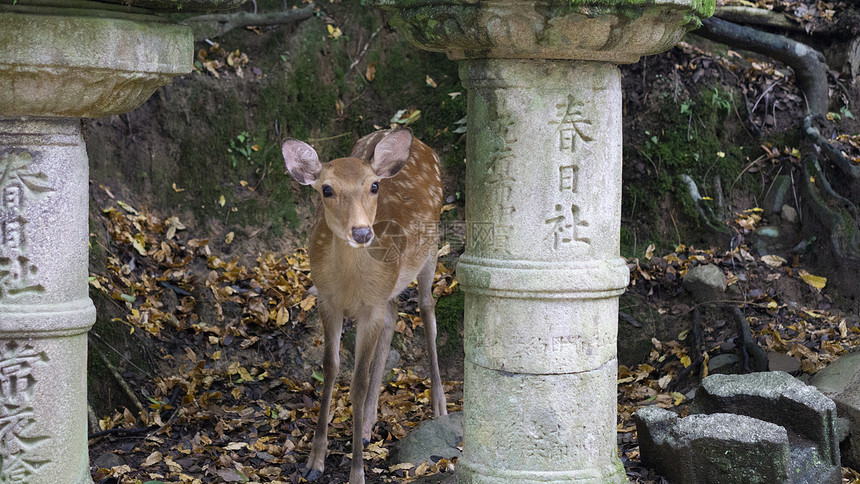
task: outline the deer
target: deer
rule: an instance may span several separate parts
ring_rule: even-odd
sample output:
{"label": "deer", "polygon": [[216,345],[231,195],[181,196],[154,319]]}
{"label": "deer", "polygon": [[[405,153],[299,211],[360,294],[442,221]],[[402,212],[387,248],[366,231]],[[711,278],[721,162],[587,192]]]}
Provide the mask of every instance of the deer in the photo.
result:
{"label": "deer", "polygon": [[364,484],[363,446],[370,441],[372,429],[376,421],[379,392],[398,312],[397,296],[417,278],[420,315],[426,339],[431,385],[431,400],[434,418],[447,414],[446,401],[440,377],[436,347],[436,319],[432,287],[437,262],[438,226],[443,197],[439,158],[434,150],[413,136],[408,128],[376,131],[359,139],[349,156],[321,163],[318,154],[310,145],[295,139],[286,139],[282,144],[282,152],[288,172],[299,184],[311,186],[322,197],[309,235],[308,250],[311,276],[317,296],[317,307],[324,333],[323,388],[319,416],[308,460],[303,470],[303,477],[313,481],[323,475],[332,395],[340,364],[339,350],[344,318],[355,319],[356,336],[354,368],[349,393],[353,411],[352,458],[349,484]]}

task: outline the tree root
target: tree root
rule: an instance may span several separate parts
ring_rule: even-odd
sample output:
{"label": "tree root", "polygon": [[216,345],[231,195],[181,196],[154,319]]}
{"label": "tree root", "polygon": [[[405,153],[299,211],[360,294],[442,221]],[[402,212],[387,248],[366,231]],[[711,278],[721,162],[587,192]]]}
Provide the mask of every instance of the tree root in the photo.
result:
{"label": "tree root", "polygon": [[[826,139],[814,124],[816,118],[827,113],[829,106],[827,74],[828,70],[823,54],[802,43],[777,35],[738,25],[716,18],[711,18],[703,21],[703,27],[695,33],[702,37],[734,47],[763,54],[787,64],[794,70],[798,84],[807,100],[806,112],[802,122],[802,135],[811,148],[803,159],[802,168],[803,174],[800,185],[805,211],[804,222],[820,225],[829,234],[829,248],[836,259],[860,262],[860,211],[857,206],[860,196],[860,166],[845,157],[837,147]],[[855,292],[857,288],[846,288]],[[836,264],[837,270],[843,264]]]}
{"label": "tree root", "polygon": [[826,62],[823,54],[806,45],[783,36],[768,33],[715,18],[702,20],[702,27],[695,34],[710,40],[726,44],[730,46],[763,54],[783,62],[794,69],[799,85],[806,97],[808,113],[824,115],[829,105]]}
{"label": "tree root", "polygon": [[190,26],[193,32],[195,41],[201,41],[218,37],[236,28],[251,26],[278,25],[294,23],[310,18],[313,14],[313,4],[303,8],[271,13],[257,13],[239,12],[227,14],[213,14],[197,16],[186,19],[183,23]]}
{"label": "tree root", "polygon": [[118,370],[101,351],[96,350],[96,352],[122,390],[123,390],[139,412],[145,413],[145,409],[138,398],[135,392],[131,388],[119,372]]}

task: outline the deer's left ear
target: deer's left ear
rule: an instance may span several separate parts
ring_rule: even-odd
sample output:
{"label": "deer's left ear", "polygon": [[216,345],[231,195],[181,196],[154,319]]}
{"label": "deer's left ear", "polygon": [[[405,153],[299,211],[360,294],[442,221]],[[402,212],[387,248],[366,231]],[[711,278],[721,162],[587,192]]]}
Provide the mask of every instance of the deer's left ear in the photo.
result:
{"label": "deer's left ear", "polygon": [[378,177],[388,178],[397,174],[406,163],[410,155],[413,138],[411,131],[408,129],[398,129],[393,131],[376,144],[371,162],[371,166]]}

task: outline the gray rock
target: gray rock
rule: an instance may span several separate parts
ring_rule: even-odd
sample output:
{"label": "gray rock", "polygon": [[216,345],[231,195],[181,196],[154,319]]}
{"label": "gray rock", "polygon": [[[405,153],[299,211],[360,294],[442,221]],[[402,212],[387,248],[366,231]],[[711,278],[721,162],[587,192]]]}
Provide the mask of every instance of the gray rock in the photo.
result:
{"label": "gray rock", "polygon": [[796,223],[798,219],[798,215],[797,210],[789,205],[785,204],[782,205],[780,213],[783,220],[789,223]]}
{"label": "gray rock", "polygon": [[768,351],[767,353],[768,365],[769,363],[768,369],[772,371],[780,371],[792,374],[800,370],[801,366],[800,361],[796,358],[790,355],[785,354],[773,351]]}
{"label": "gray rock", "polygon": [[463,419],[462,412],[453,412],[435,419],[423,422],[396,444],[393,455],[393,460],[396,464],[409,463],[417,466],[435,456],[449,459],[460,456],[462,452],[456,447],[462,443],[463,435]]}
{"label": "gray rock", "polygon": [[99,468],[108,469],[128,464],[127,463],[124,458],[112,452],[108,452],[97,457],[91,463]]}
{"label": "gray rock", "polygon": [[766,226],[758,229],[756,234],[761,237],[774,238],[778,238],[780,235],[779,228],[771,226]]}
{"label": "gray rock", "polygon": [[729,413],[748,416],[784,427],[791,437],[792,460],[790,480],[784,482],[801,483],[841,483],[841,466],[836,428],[836,408],[835,403],[815,388],[805,384],[783,372],[762,372],[745,375],[713,375],[704,379],[691,406],[691,412],[698,414]]}
{"label": "gray rock", "polygon": [[733,374],[740,368],[740,359],[735,353],[724,353],[709,359],[708,366],[709,374]]}
{"label": "gray rock", "polygon": [[654,407],[646,407],[635,413],[642,461],[675,483],[735,483],[836,484],[841,482],[841,469],[838,445],[835,404],[814,388],[806,385],[783,372],[767,372],[744,375],[713,375],[704,379],[691,405],[691,416],[681,419],[676,414]]}
{"label": "gray rock", "polygon": [[672,412],[653,406],[640,409],[635,415],[642,459],[645,465],[654,469],[673,482],[688,484],[708,483],[735,484],[764,484],[787,482],[791,457],[787,431],[780,426],[745,416],[721,413],[709,415],[693,415],[682,419]]}
{"label": "gray rock", "polygon": [[721,299],[726,289],[727,285],[726,277],[722,270],[712,264],[707,264],[694,267],[687,271],[683,278],[682,285],[693,297],[696,301],[701,303],[717,301]]}
{"label": "gray rock", "polygon": [[812,377],[810,383],[835,402],[839,417],[847,419],[850,432],[848,439],[842,446],[842,458],[845,464],[854,468],[860,467],[860,352],[852,352],[841,357]]}
{"label": "gray rock", "polygon": [[764,210],[767,215],[779,213],[783,205],[790,200],[790,191],[792,184],[791,178],[787,175],[779,175],[774,179],[773,186],[768,192],[763,205]]}

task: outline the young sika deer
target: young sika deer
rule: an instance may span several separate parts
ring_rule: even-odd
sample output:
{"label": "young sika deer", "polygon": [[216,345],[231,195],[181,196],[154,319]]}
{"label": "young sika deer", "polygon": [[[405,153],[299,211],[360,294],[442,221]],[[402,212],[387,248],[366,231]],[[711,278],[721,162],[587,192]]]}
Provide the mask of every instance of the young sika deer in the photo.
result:
{"label": "young sika deer", "polygon": [[312,186],[323,198],[310,234],[309,251],[311,274],[318,292],[318,306],[324,330],[324,386],[319,418],[304,476],[310,481],[322,475],[327,448],[327,431],[333,387],[339,368],[339,346],[344,317],[354,317],[356,322],[355,364],[350,393],[353,409],[353,451],[350,484],[364,483],[362,447],[369,439],[376,419],[379,390],[397,315],[397,296],[417,277],[419,288],[419,303],[430,359],[432,405],[434,416],[445,415],[447,410],[438,367],[434,302],[431,292],[437,257],[437,229],[442,201],[439,159],[431,148],[413,137],[408,129],[377,131],[360,139],[349,156],[321,164],[314,149],[299,140],[288,139],[281,146],[287,169],[299,183]]}

